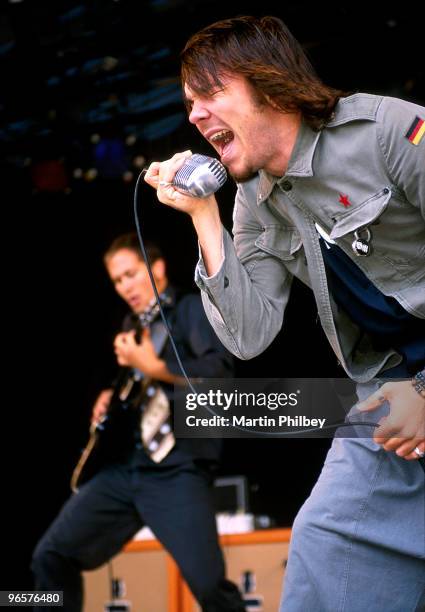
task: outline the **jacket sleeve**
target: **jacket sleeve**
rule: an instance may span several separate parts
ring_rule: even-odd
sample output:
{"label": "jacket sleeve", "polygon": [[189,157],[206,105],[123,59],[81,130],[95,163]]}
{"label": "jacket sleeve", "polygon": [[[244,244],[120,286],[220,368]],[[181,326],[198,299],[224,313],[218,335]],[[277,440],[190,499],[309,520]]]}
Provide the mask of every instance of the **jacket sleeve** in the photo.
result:
{"label": "jacket sleeve", "polygon": [[378,112],[377,132],[380,145],[390,175],[395,184],[400,188],[409,202],[420,209],[422,216],[425,220],[425,138],[424,125],[418,136],[416,145],[413,141],[412,132],[418,123],[417,119],[425,121],[425,107],[393,98],[384,98]]}
{"label": "jacket sleeve", "polygon": [[207,315],[218,336],[226,347],[240,359],[250,359],[263,352],[270,344],[281,328],[283,320],[284,310],[289,297],[292,276],[280,260],[260,249],[255,243],[264,230],[250,210],[240,187],[237,192],[234,220],[234,244],[227,231],[223,228],[223,246],[224,260],[220,269],[213,277],[207,277],[202,258],[198,264],[195,275],[195,279],[202,292],[202,298]]}

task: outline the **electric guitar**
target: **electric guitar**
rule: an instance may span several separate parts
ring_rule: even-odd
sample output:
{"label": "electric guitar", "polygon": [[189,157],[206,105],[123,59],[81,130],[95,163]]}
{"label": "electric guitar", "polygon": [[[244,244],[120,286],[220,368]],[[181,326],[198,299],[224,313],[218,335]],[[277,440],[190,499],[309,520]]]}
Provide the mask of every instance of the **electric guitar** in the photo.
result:
{"label": "electric guitar", "polygon": [[[171,427],[169,401],[159,384],[150,378],[144,377],[137,369],[126,367],[122,367],[115,383],[111,399],[105,415],[96,423],[91,423],[89,439],[71,476],[71,489],[76,493],[81,484],[91,478],[105,463],[126,461],[133,449],[136,440],[141,441],[146,452],[155,463],[161,461],[174,446],[175,440]],[[140,342],[142,330],[154,323],[160,309],[156,302],[151,308],[135,319],[136,341]],[[166,341],[166,331],[157,324],[161,333],[153,333],[152,338],[157,354],[161,353]],[[169,303],[168,295],[161,296],[161,303]]]}

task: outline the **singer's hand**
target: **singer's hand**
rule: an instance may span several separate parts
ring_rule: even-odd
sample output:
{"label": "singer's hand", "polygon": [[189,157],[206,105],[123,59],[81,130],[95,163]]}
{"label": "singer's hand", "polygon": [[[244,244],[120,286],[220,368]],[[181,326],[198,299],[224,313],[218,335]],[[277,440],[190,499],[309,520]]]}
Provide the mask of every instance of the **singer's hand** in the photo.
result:
{"label": "singer's hand", "polygon": [[211,276],[217,272],[223,262],[222,243],[222,229],[218,207],[214,194],[204,198],[197,198],[177,189],[171,184],[177,171],[181,168],[186,158],[192,155],[191,150],[179,153],[168,160],[163,162],[154,162],[150,165],[144,178],[147,183],[157,190],[157,196],[160,202],[189,214],[196,230],[207,274]]}
{"label": "singer's hand", "polygon": [[371,412],[385,402],[389,402],[390,414],[380,420],[380,426],[376,429],[373,440],[387,451],[395,451],[397,455],[408,460],[414,460],[420,458],[414,451],[415,446],[423,451],[425,443],[425,402],[412,386],[410,381],[388,382],[381,386],[379,390],[357,405],[357,409],[362,412]]}
{"label": "singer's hand", "polygon": [[187,193],[174,187],[172,183],[176,173],[182,166],[185,160],[193,153],[189,150],[184,152],[175,154],[171,159],[161,162],[152,162],[145,175],[144,180],[150,185],[157,190],[157,196],[160,202],[186,213],[193,217],[203,213],[206,209],[210,208],[212,203],[216,203],[214,195],[204,198],[197,198],[187,194]]}

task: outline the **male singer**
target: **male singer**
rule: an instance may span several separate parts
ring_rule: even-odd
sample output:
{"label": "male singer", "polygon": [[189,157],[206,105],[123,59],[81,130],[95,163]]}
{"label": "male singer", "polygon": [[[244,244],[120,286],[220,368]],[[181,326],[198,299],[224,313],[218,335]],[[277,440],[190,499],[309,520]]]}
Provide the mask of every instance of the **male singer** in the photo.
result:
{"label": "male singer", "polygon": [[[190,214],[198,236],[202,256],[195,273],[208,317],[221,341],[237,356],[246,360],[262,352],[280,330],[294,275],[313,290],[321,324],[343,369],[358,384],[359,410],[367,412],[382,424],[366,438],[335,438],[317,485],[295,520],[282,604],[283,612],[330,611],[409,612],[425,609],[425,499],[423,459],[425,448],[425,107],[397,99],[365,94],[347,95],[320,82],[299,44],[278,18],[239,17],[214,24],[192,36],[182,53],[182,78],[190,121],[209,142],[238,185],[234,215],[233,240],[222,226],[214,194],[202,199],[189,197],[172,185],[174,176],[190,152],[175,155],[170,161],[152,163],[145,179],[156,190],[160,201]],[[299,330],[308,360],[308,341],[299,320]]]}

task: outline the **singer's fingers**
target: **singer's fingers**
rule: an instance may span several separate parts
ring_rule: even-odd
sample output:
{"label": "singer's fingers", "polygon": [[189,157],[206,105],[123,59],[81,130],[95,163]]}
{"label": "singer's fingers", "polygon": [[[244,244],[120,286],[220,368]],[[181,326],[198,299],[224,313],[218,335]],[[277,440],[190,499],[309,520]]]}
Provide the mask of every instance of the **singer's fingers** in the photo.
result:
{"label": "singer's fingers", "polygon": [[144,180],[150,185],[157,190],[158,199],[164,203],[174,203],[179,196],[179,192],[172,186],[173,179],[176,173],[184,163],[185,159],[192,155],[192,151],[188,150],[183,152],[177,153],[170,159],[162,162],[152,162],[149,167],[145,175]]}
{"label": "singer's fingers", "polygon": [[183,152],[175,154],[172,158],[161,163],[159,170],[159,179],[160,183],[163,182],[165,187],[171,184],[177,171],[180,169],[186,159],[192,155],[192,151],[188,150]]}
{"label": "singer's fingers", "polygon": [[160,164],[159,172],[158,176],[159,180],[157,188],[157,196],[160,202],[174,206],[180,203],[190,197],[186,192],[182,192],[173,186],[173,180],[177,171],[179,170],[184,163],[186,159],[192,155],[190,150],[184,152],[175,154],[172,158]]}
{"label": "singer's fingers", "polygon": [[200,199],[190,195],[187,191],[176,188],[173,183],[176,172],[181,168],[187,158],[192,157],[192,152],[188,150],[177,154],[168,160],[161,162],[153,162],[148,169],[145,176],[145,181],[157,190],[157,195],[159,202],[191,215],[200,213],[202,202],[202,210],[207,206],[211,205],[211,200],[216,204],[215,198],[212,194],[207,198]]}
{"label": "singer's fingers", "polygon": [[144,179],[149,185],[156,189],[158,186],[159,178],[160,162],[152,162],[148,168],[145,174]]}
{"label": "singer's fingers", "polygon": [[421,452],[425,452],[425,443],[422,439],[413,438],[402,443],[396,450],[396,454],[399,456],[409,460],[414,459],[419,459],[421,455],[414,451],[415,447]]}
{"label": "singer's fingers", "polygon": [[160,181],[159,186],[157,190],[157,195],[159,202],[169,205],[176,208],[180,209],[180,204],[184,202],[188,199],[192,199],[192,197],[185,192],[180,191],[176,188],[170,183],[165,181]]}

